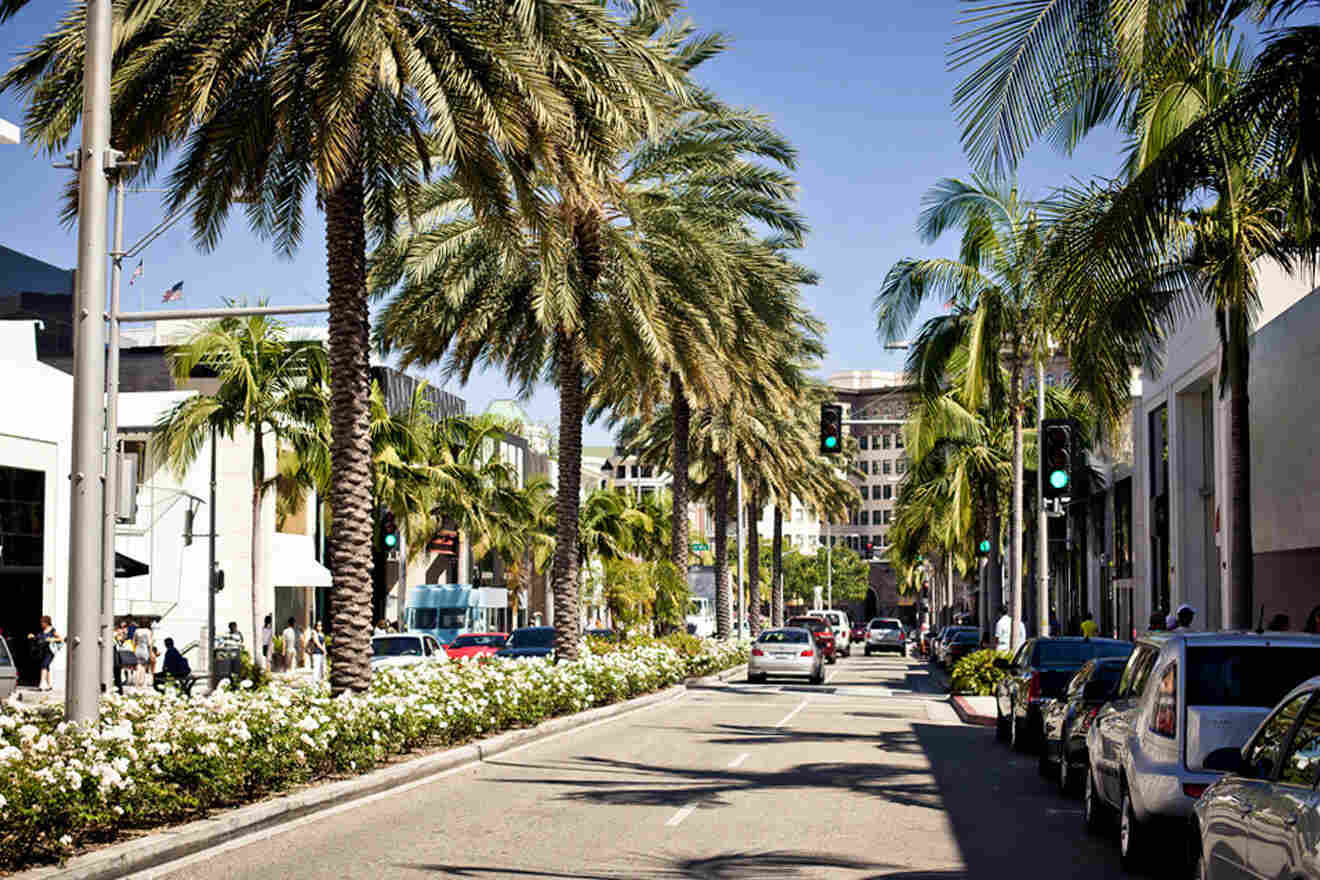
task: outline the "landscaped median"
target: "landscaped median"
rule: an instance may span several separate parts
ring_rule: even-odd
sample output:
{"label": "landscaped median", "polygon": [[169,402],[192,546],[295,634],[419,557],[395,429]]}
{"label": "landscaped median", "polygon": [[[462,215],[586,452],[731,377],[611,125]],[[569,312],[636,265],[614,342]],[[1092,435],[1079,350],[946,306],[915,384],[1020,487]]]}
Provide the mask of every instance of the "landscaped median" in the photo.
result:
{"label": "landscaped median", "polygon": [[572,662],[473,660],[429,663],[377,672],[367,695],[331,698],[327,689],[276,684],[257,690],[241,686],[190,700],[171,695],[108,699],[95,725],[65,724],[56,712],[36,712],[7,704],[0,712],[0,870],[58,859],[85,845],[113,841],[122,831],[160,827],[199,817],[214,809],[251,802],[296,785],[366,772],[389,758],[417,750],[450,746],[505,730],[531,726],[549,718],[624,700],[746,662],[746,645],[682,638],[625,645]]}

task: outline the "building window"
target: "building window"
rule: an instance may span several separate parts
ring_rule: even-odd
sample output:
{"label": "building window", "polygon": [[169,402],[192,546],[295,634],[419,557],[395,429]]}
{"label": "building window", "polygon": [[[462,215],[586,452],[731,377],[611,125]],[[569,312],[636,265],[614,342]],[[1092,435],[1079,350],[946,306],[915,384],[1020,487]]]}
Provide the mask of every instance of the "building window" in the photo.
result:
{"label": "building window", "polygon": [[859,525],[869,525],[869,512],[864,510],[859,513]]}
{"label": "building window", "polygon": [[892,511],[889,509],[884,509],[882,512],[882,522],[885,526],[891,524],[891,519]]}
{"label": "building window", "polygon": [[892,497],[892,486],[889,484],[884,484],[882,488],[883,490],[883,496],[882,496],[884,500],[890,500]]}
{"label": "building window", "polygon": [[1116,482],[1114,493],[1115,521],[1114,552],[1114,578],[1131,578],[1133,574],[1132,546],[1132,481],[1130,477]]}
{"label": "building window", "polygon": [[891,449],[891,436],[888,432],[882,435],[882,448],[886,450]]}
{"label": "building window", "polygon": [[883,475],[891,475],[891,460],[885,459],[882,464],[882,469]]}
{"label": "building window", "polygon": [[901,431],[895,434],[895,448],[900,449],[904,449],[904,439]]}
{"label": "building window", "polygon": [[864,434],[857,436],[859,449],[864,450],[868,449],[868,436]]}
{"label": "building window", "polygon": [[897,474],[901,475],[906,473],[907,467],[907,463],[905,459],[901,458],[896,461],[895,467]]}
{"label": "building window", "polygon": [[792,517],[794,522],[802,522],[804,517],[804,513],[803,509],[799,508],[795,508],[793,511],[793,515]]}
{"label": "building window", "polygon": [[653,477],[653,470],[652,466],[643,466],[641,475],[643,479],[644,478],[649,479]]}
{"label": "building window", "polygon": [[862,500],[869,500],[869,486],[863,485],[858,488],[860,492]]}

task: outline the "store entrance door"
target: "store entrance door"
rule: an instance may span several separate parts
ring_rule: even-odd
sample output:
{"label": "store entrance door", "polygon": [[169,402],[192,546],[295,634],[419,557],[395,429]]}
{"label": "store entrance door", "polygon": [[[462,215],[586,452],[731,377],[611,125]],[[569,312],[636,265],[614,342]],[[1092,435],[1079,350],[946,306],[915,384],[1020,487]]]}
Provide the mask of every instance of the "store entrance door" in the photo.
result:
{"label": "store entrance door", "polygon": [[45,473],[38,471],[0,465],[0,627],[17,666],[20,684],[36,684],[39,672],[39,662],[28,636],[39,631],[43,592],[45,516]]}

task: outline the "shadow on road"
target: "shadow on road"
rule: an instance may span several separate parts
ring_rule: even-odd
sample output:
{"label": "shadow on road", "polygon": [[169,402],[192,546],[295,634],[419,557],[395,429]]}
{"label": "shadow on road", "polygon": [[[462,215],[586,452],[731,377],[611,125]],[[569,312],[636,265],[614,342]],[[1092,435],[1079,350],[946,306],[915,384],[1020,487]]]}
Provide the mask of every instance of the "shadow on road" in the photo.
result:
{"label": "shadow on road", "polygon": [[[433,872],[448,877],[488,878],[499,877],[532,878],[577,878],[581,880],[618,880],[622,878],[644,878],[648,880],[668,880],[672,878],[701,878],[705,880],[760,880],[773,877],[777,880],[817,877],[825,868],[869,872],[890,867],[882,863],[863,861],[816,852],[777,850],[760,852],[729,852],[705,857],[638,854],[628,856],[628,868],[618,871],[602,866],[583,865],[583,870],[570,873],[558,871],[472,865],[432,864],[400,864],[399,868]],[[894,874],[880,873],[869,876],[901,878],[905,880],[944,880],[956,876],[944,873]]]}

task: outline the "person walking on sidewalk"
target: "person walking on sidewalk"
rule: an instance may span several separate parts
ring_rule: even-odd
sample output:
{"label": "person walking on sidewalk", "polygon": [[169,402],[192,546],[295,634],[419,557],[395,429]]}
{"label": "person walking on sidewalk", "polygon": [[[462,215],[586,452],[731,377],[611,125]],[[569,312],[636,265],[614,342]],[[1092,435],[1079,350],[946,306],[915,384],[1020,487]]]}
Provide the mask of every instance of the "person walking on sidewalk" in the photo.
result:
{"label": "person walking on sidewalk", "polygon": [[1093,618],[1093,614],[1088,610],[1085,614],[1080,626],[1081,634],[1086,638],[1094,638],[1098,634],[1099,628]]}
{"label": "person walking on sidewalk", "polygon": [[41,618],[41,627],[39,633],[29,634],[29,638],[35,641],[40,669],[40,678],[39,689],[43,691],[52,691],[50,670],[57,647],[64,642],[63,637],[59,636],[54,627],[51,617],[44,614]]}
{"label": "person walking on sidewalk", "polygon": [[149,621],[145,620],[134,630],[133,641],[134,651],[138,660],[137,676],[139,685],[151,685],[154,674],[155,662],[153,636]]}
{"label": "person walking on sidewalk", "polygon": [[295,617],[289,617],[285,628],[282,633],[285,670],[291,672],[296,670],[297,646],[297,634],[295,626]]}
{"label": "person walking on sidewalk", "polygon": [[314,680],[319,681],[324,680],[325,664],[325,645],[322,624],[318,621],[314,627],[308,630],[306,652],[310,659]]}
{"label": "person walking on sidewalk", "polygon": [[267,614],[265,617],[262,631],[260,648],[262,657],[262,664],[268,672],[271,668],[273,637],[273,615]]}

